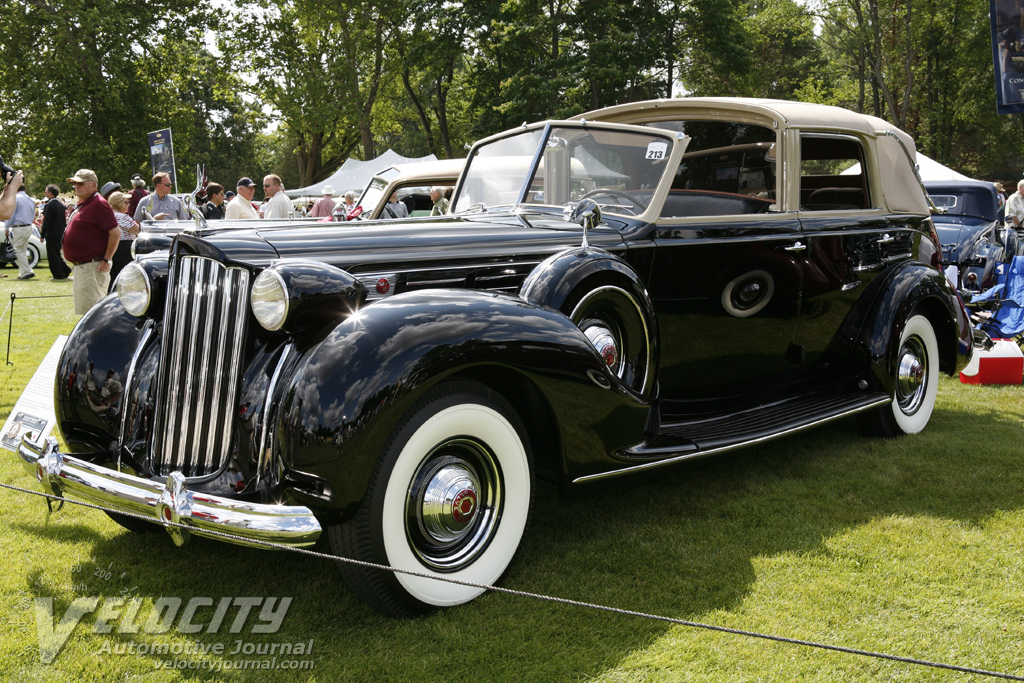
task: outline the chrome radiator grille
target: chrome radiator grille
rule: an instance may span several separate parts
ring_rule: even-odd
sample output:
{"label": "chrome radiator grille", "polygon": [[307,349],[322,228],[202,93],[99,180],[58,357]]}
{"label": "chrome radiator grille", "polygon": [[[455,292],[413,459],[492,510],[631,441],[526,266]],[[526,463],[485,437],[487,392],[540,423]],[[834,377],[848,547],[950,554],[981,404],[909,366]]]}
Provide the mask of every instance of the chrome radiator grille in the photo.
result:
{"label": "chrome radiator grille", "polygon": [[162,476],[180,470],[187,478],[216,473],[230,455],[232,423],[237,411],[236,405],[241,375],[243,342],[245,338],[250,274],[245,269],[227,266],[210,258],[187,255],[181,257],[172,269],[165,315],[161,355],[159,399],[154,440],[155,465]]}

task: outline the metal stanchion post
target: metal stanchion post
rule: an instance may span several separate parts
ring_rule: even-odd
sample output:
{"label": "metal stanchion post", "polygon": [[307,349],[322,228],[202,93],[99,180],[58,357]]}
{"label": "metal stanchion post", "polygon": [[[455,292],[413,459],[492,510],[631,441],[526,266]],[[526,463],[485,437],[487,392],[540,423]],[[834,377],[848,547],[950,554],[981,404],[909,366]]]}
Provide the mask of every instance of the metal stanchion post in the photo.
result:
{"label": "metal stanchion post", "polygon": [[6,357],[5,361],[6,365],[14,365],[9,361],[10,353],[11,338],[14,312],[14,305],[16,297],[16,292],[11,292],[10,299],[11,297],[10,312]]}

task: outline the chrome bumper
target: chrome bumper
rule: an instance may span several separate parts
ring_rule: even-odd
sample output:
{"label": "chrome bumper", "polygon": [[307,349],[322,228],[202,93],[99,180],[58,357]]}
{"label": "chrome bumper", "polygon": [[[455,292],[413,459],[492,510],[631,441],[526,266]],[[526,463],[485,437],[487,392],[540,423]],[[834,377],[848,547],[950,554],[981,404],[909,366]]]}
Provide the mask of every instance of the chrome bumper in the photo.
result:
{"label": "chrome bumper", "polygon": [[[26,436],[19,445],[18,453],[27,471],[41,483],[45,492],[61,497],[67,494],[74,498],[118,511],[150,516],[154,522],[163,524],[178,546],[187,542],[190,532],[241,545],[254,545],[251,541],[269,542],[294,547],[312,546],[323,529],[307,507],[250,503],[188,490],[185,478],[180,472],[171,473],[163,484],[92,464],[59,452],[56,438],[48,436],[43,448],[33,444]],[[228,533],[238,538],[225,538],[208,532]],[[185,527],[169,526],[168,522],[181,524]]]}

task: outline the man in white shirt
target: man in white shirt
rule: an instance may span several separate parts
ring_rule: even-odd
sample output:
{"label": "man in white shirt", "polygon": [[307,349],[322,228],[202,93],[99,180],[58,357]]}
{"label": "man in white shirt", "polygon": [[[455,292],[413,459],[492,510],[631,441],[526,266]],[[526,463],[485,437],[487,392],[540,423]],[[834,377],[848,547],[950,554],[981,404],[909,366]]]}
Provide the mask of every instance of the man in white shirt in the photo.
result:
{"label": "man in white shirt", "polygon": [[286,219],[292,217],[293,212],[293,208],[289,200],[284,191],[281,179],[275,173],[267,176],[263,179],[263,189],[269,200],[263,205],[263,216],[265,219],[282,218]]}
{"label": "man in white shirt", "polygon": [[255,194],[256,184],[248,177],[244,177],[238,180],[236,188],[237,193],[228,204],[225,214],[225,219],[230,220],[249,219],[258,220],[259,216],[252,204],[251,201]]}
{"label": "man in white shirt", "polygon": [[1017,183],[1017,192],[1011,195],[1007,200],[1005,207],[1005,222],[1011,224],[1015,227],[1020,227],[1024,222],[1024,178]]}

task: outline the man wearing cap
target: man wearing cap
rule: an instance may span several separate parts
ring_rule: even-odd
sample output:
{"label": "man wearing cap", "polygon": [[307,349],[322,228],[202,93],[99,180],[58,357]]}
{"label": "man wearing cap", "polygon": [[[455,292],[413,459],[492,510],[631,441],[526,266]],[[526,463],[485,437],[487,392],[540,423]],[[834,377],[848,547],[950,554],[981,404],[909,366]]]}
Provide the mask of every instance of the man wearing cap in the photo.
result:
{"label": "man wearing cap", "polygon": [[179,199],[170,194],[173,186],[168,173],[158,172],[153,177],[154,193],[140,201],[133,216],[136,222],[141,222],[146,219],[145,211],[149,212],[155,220],[177,219],[184,220],[188,218],[183,205]]}
{"label": "man wearing cap", "polygon": [[133,188],[130,194],[128,210],[128,215],[134,217],[138,205],[142,198],[146,197],[149,193],[145,188],[145,183],[141,175],[136,173],[132,177],[131,181]]}
{"label": "man wearing cap", "polygon": [[268,200],[263,207],[263,217],[267,219],[278,218],[287,218],[291,217],[294,211],[291,203],[285,193],[281,178],[275,174],[271,174],[266,176],[263,180],[263,187]]}
{"label": "man wearing cap", "polygon": [[335,205],[333,198],[334,188],[330,185],[325,185],[322,190],[323,197],[315,203],[311,212],[311,217],[322,218],[331,216]]}
{"label": "man wearing cap", "polygon": [[113,211],[108,203],[98,192],[98,178],[92,170],[82,169],[67,181],[73,185],[78,202],[65,234],[63,249],[65,258],[72,267],[73,279],[73,298],[76,315],[83,315],[106,295],[110,279],[111,262],[119,243],[121,233]]}
{"label": "man wearing cap", "polygon": [[225,219],[231,220],[246,219],[258,220],[259,216],[256,211],[251,202],[255,194],[256,184],[248,177],[244,177],[238,180],[236,188],[237,193],[228,204],[225,214]]}

